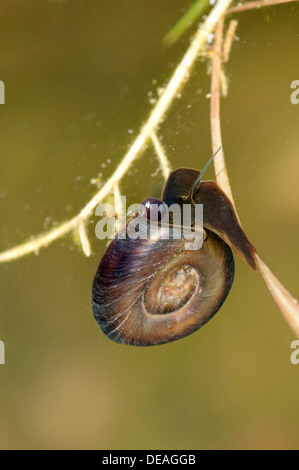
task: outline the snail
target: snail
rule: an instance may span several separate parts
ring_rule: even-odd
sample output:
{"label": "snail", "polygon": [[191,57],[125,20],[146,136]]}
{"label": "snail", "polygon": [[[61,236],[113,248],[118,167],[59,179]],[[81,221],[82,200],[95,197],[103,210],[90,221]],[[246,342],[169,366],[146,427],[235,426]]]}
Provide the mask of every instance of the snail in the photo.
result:
{"label": "snail", "polygon": [[[235,271],[233,250],[256,271],[255,249],[244,233],[232,204],[226,195],[214,181],[201,181],[202,176],[215,154],[201,172],[193,169],[179,168],[170,173],[162,191],[161,199],[149,198],[144,201],[139,216],[139,224],[144,225],[147,237],[134,239],[127,234],[128,221],[120,230],[105,252],[94,278],[92,290],[92,307],[94,316],[104,333],[111,339],[119,343],[138,346],[157,345],[174,341],[191,334],[208,322],[218,311],[227,297],[232,285]],[[197,204],[203,204],[203,246],[197,250],[186,250],[184,235],[177,239],[174,235],[174,227],[170,223],[169,238],[164,240],[163,211],[173,204],[178,204],[180,208],[189,203],[193,207]],[[149,223],[153,216],[159,228],[152,236],[149,231]],[[175,227],[182,231],[183,227]],[[194,232],[198,228],[193,226]]]}

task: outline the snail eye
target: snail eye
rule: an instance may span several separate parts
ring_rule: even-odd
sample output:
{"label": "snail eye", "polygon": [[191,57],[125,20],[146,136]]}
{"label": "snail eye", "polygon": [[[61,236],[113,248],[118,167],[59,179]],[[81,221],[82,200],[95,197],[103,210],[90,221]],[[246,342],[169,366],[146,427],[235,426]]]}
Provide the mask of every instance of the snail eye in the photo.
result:
{"label": "snail eye", "polygon": [[142,203],[140,207],[140,215],[145,217],[149,220],[156,222],[159,222],[163,220],[167,214],[167,208],[166,204],[162,201],[156,198],[146,198]]}

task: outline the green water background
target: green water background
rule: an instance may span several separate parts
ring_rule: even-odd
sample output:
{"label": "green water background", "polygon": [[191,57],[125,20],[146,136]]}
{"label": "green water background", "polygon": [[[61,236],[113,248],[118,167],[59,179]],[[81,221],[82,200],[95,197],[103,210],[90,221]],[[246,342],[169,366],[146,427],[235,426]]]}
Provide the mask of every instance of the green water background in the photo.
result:
{"label": "green water background", "polygon": [[[295,338],[268,292],[260,275],[253,272],[240,260],[236,258],[236,277],[231,293],[216,317],[200,331],[178,342],[153,348],[132,348],[115,344],[103,335],[93,319],[90,306],[91,283],[106,244],[96,239],[92,223],[89,230],[93,254],[88,260],[67,236],[39,253],[0,267],[0,338],[6,345],[6,366],[0,366],[0,449],[54,448],[131,449],[299,448],[298,419],[299,366],[292,365],[290,344]],[[0,78],[6,85],[6,104],[0,108],[0,177],[1,251],[76,214],[96,191],[90,180],[100,172],[104,182],[114,170],[151,110],[150,100],[169,77],[185,51],[194,28],[169,50],[160,41],[191,3],[185,0],[132,0],[22,1],[1,1],[0,14]],[[299,78],[299,4],[290,4],[239,14],[238,39],[234,45],[229,63],[225,67],[229,83],[229,96],[222,101],[222,131],[227,163],[237,207],[246,232],[261,256],[292,293],[298,297],[299,105],[290,104],[291,82]],[[200,169],[211,155],[209,116],[209,80],[206,64],[199,61],[180,99],[176,100],[158,132],[174,169],[183,165]],[[130,203],[142,201],[146,196],[159,196],[163,183],[153,150],[149,147],[123,180],[121,188]],[[213,168],[205,176],[214,180]]]}

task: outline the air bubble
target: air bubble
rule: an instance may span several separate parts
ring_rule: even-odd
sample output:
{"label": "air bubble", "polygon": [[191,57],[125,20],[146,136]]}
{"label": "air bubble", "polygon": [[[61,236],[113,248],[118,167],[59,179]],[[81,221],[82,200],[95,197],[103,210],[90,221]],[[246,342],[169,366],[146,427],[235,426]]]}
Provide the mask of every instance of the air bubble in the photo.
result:
{"label": "air bubble", "polygon": [[215,38],[215,34],[214,33],[210,33],[207,38],[207,44],[211,46],[212,44],[213,46],[214,38]]}

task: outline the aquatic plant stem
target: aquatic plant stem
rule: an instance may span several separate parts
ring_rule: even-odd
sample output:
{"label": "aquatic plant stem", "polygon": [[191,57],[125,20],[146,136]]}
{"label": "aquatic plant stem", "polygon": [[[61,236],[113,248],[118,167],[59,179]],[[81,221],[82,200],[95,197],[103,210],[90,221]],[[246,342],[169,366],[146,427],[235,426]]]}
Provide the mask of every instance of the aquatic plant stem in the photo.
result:
{"label": "aquatic plant stem", "polygon": [[[29,241],[4,252],[0,253],[0,262],[8,262],[38,251],[42,248],[47,246],[55,240],[73,231],[82,231],[82,223],[86,224],[93,213],[96,206],[104,200],[110,192],[114,190],[114,185],[122,179],[141,152],[151,136],[152,132],[156,130],[175,99],[177,94],[187,81],[192,68],[200,52],[205,46],[206,40],[208,36],[214,29],[218,21],[224,14],[231,4],[232,0],[219,0],[215,6],[202,24],[192,40],[187,50],[153,109],[149,117],[115,171],[101,189],[97,192],[80,212],[80,213],[68,221],[63,223],[46,233],[36,237]],[[89,252],[83,248],[86,254]]]}
{"label": "aquatic plant stem", "polygon": [[[211,117],[211,133],[213,152],[221,146],[221,150],[216,156],[214,160],[214,164],[217,183],[230,199],[235,208],[235,206],[231,189],[223,151],[223,146],[221,134],[220,102],[221,100],[220,92],[221,82],[221,65],[223,53],[223,17],[218,22],[215,31],[215,36],[212,59],[211,96],[210,119]],[[271,271],[260,257],[256,254],[256,263],[271,294],[287,322],[298,338],[299,336],[299,306],[298,302],[282,284]]]}

